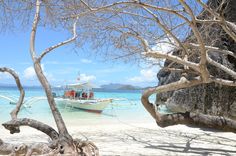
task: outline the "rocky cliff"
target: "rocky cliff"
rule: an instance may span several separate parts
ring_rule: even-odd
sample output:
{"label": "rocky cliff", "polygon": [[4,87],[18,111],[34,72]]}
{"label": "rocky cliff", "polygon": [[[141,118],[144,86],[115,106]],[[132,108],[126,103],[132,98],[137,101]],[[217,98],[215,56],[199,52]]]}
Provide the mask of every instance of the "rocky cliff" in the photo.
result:
{"label": "rocky cliff", "polygon": [[[174,112],[199,112],[212,115],[219,115],[228,117],[236,120],[236,88],[234,87],[223,86],[215,84],[208,84],[206,85],[201,85],[187,89],[183,89],[166,93],[158,94],[156,98],[156,103],[161,104],[165,102],[167,108]],[[209,45],[213,45],[220,48],[227,49],[236,53],[236,43],[227,36],[219,26],[215,25],[198,25],[201,27],[205,27],[204,31],[208,31],[207,36],[203,36],[205,40]],[[167,70],[160,70],[157,76],[159,80],[159,85],[167,84],[171,82],[178,81],[182,73],[166,71]],[[220,55],[216,52],[210,54],[211,58],[224,65],[236,71],[236,61],[233,57]],[[224,11],[223,13],[226,19],[232,22],[236,22],[236,0],[229,0],[229,4],[226,6],[224,6]],[[224,78],[231,79],[231,77],[222,71],[214,67],[209,65],[209,72],[216,77],[220,77]],[[209,0],[208,5],[211,5],[212,8],[217,8],[219,4],[219,0]],[[199,16],[199,18],[208,18],[208,13],[204,10]],[[190,35],[185,41],[194,40],[194,36]],[[172,62],[166,61],[164,65],[166,67]],[[178,55],[179,51],[174,51],[174,55]],[[187,76],[191,79],[191,74]]]}

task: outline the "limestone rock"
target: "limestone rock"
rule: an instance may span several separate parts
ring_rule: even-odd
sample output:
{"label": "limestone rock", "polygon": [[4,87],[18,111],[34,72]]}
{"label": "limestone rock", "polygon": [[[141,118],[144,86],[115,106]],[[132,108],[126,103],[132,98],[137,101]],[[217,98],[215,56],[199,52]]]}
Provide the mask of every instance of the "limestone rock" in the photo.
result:
{"label": "limestone rock", "polygon": [[[161,104],[165,103],[168,109],[174,112],[187,112],[185,111],[194,112],[199,112],[212,115],[219,115],[236,119],[236,88],[234,87],[222,86],[217,84],[213,84],[201,85],[190,88],[174,91],[165,93],[157,94],[156,99],[156,104]],[[210,31],[210,35],[204,38],[208,43],[208,44],[216,46],[221,48],[230,50],[236,53],[236,44],[230,37],[226,35],[222,35],[222,31],[221,27],[212,25],[213,26],[206,26],[207,31]],[[222,64],[235,71],[236,71],[236,59],[232,57],[223,55],[213,51],[210,55],[212,59]],[[159,80],[159,85],[167,84],[173,82],[178,81],[181,75],[181,73],[160,70],[157,76]],[[236,23],[236,0],[229,0],[229,4],[226,9],[224,16],[228,20]],[[219,77],[224,78],[231,79],[231,77],[222,71],[214,67],[209,65],[208,67],[210,74]],[[209,0],[208,3],[212,7],[217,7],[219,0]],[[207,17],[207,14],[204,10],[198,18],[203,18]],[[194,35],[190,36],[185,41],[194,40]],[[164,66],[168,66],[171,62],[166,60]],[[218,39],[213,41],[215,42],[211,44],[211,37],[212,39],[214,34],[214,38]],[[179,51],[174,51],[173,54],[178,55]],[[192,61],[197,62],[198,60],[194,57]],[[192,75],[188,75],[188,78],[191,79]]]}

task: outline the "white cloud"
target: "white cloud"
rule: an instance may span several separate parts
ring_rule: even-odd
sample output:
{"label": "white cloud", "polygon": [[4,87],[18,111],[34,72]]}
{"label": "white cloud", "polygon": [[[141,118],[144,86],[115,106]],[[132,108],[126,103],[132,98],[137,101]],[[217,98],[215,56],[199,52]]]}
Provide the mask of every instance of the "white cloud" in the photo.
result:
{"label": "white cloud", "polygon": [[86,59],[81,59],[82,64],[83,63],[87,63],[86,64],[92,63],[92,60]]}
{"label": "white cloud", "polygon": [[[153,49],[151,50],[156,51],[160,53],[170,53],[170,55],[173,51],[178,45],[173,38],[169,37],[165,38],[164,38],[156,41],[156,45],[151,48]],[[161,59],[151,58],[147,57],[146,60],[148,64],[156,64],[163,65],[163,64],[165,60],[166,59]]]}
{"label": "white cloud", "polygon": [[97,78],[93,75],[80,74],[80,81],[85,81],[86,82],[95,80]]}
{"label": "white cloud", "polygon": [[130,82],[138,83],[147,82],[153,82],[157,81],[156,77],[156,73],[158,73],[153,70],[155,69],[143,69],[140,71],[140,75],[138,76],[137,76],[130,78],[129,79]]}
{"label": "white cloud", "polygon": [[31,65],[30,67],[26,68],[23,73],[24,78],[28,80],[32,80],[36,78],[36,74],[34,69]]}
{"label": "white cloud", "polygon": [[174,50],[174,49],[177,45],[174,40],[173,38],[169,37],[170,38],[166,38],[159,40],[157,40],[156,45],[151,49],[153,50],[164,53],[168,53]]}
{"label": "white cloud", "polygon": [[[26,68],[23,73],[23,77],[27,80],[33,80],[37,79],[37,75],[36,74],[33,66],[29,66],[31,67]],[[53,78],[53,75],[49,73],[45,72],[44,68],[44,64],[41,65],[44,75],[48,78],[47,79],[50,81],[56,80]]]}

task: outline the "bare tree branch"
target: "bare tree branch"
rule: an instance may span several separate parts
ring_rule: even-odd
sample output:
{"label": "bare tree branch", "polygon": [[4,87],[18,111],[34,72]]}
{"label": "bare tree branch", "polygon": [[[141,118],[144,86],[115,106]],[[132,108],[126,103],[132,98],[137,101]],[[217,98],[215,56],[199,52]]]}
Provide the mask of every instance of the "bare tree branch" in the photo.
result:
{"label": "bare tree branch", "polygon": [[[235,58],[236,58],[236,54],[234,54],[234,52],[227,50],[221,49],[217,47],[211,46],[205,46],[205,47],[208,51],[209,52],[218,52],[224,54],[229,55]],[[191,43],[185,43],[188,45],[195,48],[199,48],[200,45],[199,44]]]}
{"label": "bare tree branch", "polygon": [[180,124],[193,125],[197,125],[202,127],[213,128],[223,130],[225,131],[236,132],[236,121],[222,117],[218,116],[212,116],[206,115],[199,113],[185,112],[187,113],[179,113],[169,114],[163,115],[158,112],[152,103],[150,103],[148,98],[153,94],[155,93],[159,93],[176,90],[195,86],[201,84],[205,83],[204,82],[200,80],[195,80],[189,81],[183,77],[182,77],[179,81],[168,84],[154,88],[151,88],[145,91],[142,96],[141,101],[145,108],[156,121],[159,126],[164,127],[172,125]]}
{"label": "bare tree branch", "polygon": [[145,52],[142,54],[148,57],[157,58],[167,59],[183,65],[185,65],[193,69],[198,72],[200,72],[200,70],[198,66],[198,64],[186,60],[186,61],[181,58],[177,56],[171,55],[173,54],[168,54],[156,51],[152,51],[148,52]]}
{"label": "bare tree branch", "polygon": [[176,36],[163,24],[162,24],[157,16],[151,11],[145,7],[143,7],[144,9],[145,10],[154,17],[154,18],[159,26],[163,29],[165,33],[171,36],[176,42],[177,43],[179,44],[175,46],[180,46],[183,50],[185,53],[186,55],[188,52],[186,48]]}
{"label": "bare tree branch", "polygon": [[225,79],[216,78],[212,77],[211,80],[212,81],[218,84],[225,85],[225,86],[229,86],[236,87],[236,81],[224,80]]}
{"label": "bare tree branch", "polygon": [[155,88],[151,88],[145,91],[142,96],[141,101],[144,106],[146,109],[151,115],[155,120],[159,121],[161,120],[161,116],[158,114],[156,112],[155,108],[152,103],[150,103],[148,99],[149,97],[150,96],[155,93],[159,93],[164,92],[176,90],[190,87],[198,85],[202,83],[202,81],[200,80],[196,80],[188,81],[186,78],[182,77],[179,81],[164,85]]}
{"label": "bare tree branch", "polygon": [[25,92],[22,86],[19,78],[15,71],[9,68],[3,67],[1,67],[0,70],[0,72],[6,72],[12,75],[15,80],[16,83],[19,91],[20,91],[20,96],[15,108],[15,109],[12,110],[11,115],[12,119],[16,119],[17,117],[18,112],[19,112],[24,100]]}
{"label": "bare tree branch", "polygon": [[69,39],[59,43],[48,48],[44,51],[42,53],[38,58],[39,62],[41,61],[44,56],[53,50],[59,47],[69,43],[73,41],[77,38],[77,34],[76,30],[77,20],[79,18],[76,18],[76,20],[74,24],[73,25],[73,36]]}
{"label": "bare tree branch", "polygon": [[179,1],[183,6],[189,14],[190,15],[192,19],[192,23],[190,23],[190,27],[191,27],[194,34],[197,39],[197,40],[200,45],[200,51],[201,55],[200,60],[199,67],[201,70],[201,76],[203,80],[207,82],[207,81],[209,77],[210,76],[208,71],[206,67],[207,60],[206,56],[207,57],[205,46],[204,42],[200,33],[198,30],[197,26],[196,25],[196,18],[193,12],[186,2],[183,0],[179,0]]}
{"label": "bare tree branch", "polygon": [[150,48],[147,40],[146,40],[138,34],[136,32],[136,34],[129,32],[125,33],[127,34],[134,37],[135,38],[141,42],[143,46],[145,51],[150,51]]}
{"label": "bare tree branch", "polygon": [[33,61],[35,61],[37,56],[35,50],[35,44],[36,32],[39,20],[40,20],[40,10],[41,2],[42,1],[38,0],[36,2],[36,7],[34,19],[31,32],[30,39],[30,50],[31,56]]}
{"label": "bare tree branch", "polygon": [[235,72],[232,70],[217,62],[212,59],[211,59],[208,55],[207,60],[210,64],[215,66],[219,69],[223,70],[224,71],[230,75],[236,80],[236,72]]}
{"label": "bare tree branch", "polygon": [[[220,14],[219,14],[216,12],[203,2],[201,1],[203,0],[197,0],[198,3],[206,10],[211,14],[218,20],[220,21],[216,21],[217,23],[221,25],[225,32],[236,42],[236,30],[235,32],[236,28],[234,23],[233,25],[235,26],[231,27],[233,26],[229,22],[225,21],[224,17],[221,17]],[[230,30],[230,28],[233,28],[234,31]]]}

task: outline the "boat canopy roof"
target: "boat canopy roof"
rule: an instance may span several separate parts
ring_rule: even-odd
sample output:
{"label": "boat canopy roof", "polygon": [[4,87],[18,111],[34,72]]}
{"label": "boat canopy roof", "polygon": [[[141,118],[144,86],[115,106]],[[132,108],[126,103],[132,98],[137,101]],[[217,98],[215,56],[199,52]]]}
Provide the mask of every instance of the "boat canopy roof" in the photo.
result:
{"label": "boat canopy roof", "polygon": [[85,82],[87,83],[80,83],[70,84],[66,85],[66,88],[71,89],[90,89],[95,88],[95,85],[94,85],[89,82]]}

